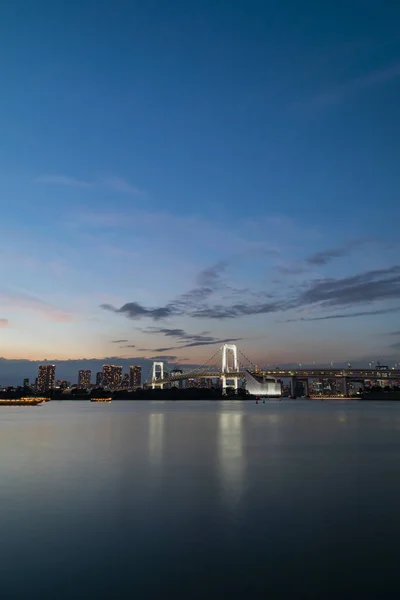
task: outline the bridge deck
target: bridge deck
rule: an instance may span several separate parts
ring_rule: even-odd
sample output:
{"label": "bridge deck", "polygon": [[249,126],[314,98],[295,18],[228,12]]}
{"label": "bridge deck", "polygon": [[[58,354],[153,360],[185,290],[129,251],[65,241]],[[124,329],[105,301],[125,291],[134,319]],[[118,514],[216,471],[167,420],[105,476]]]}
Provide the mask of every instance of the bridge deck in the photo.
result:
{"label": "bridge deck", "polygon": [[[252,374],[278,379],[296,377],[300,379],[312,378],[324,379],[345,378],[349,380],[361,381],[366,380],[400,380],[400,369],[394,369],[381,370],[371,369],[332,369],[286,369],[260,371]],[[225,373],[221,371],[205,371],[203,372],[189,372],[176,375],[170,378],[165,377],[150,383],[154,383],[158,385],[189,379],[216,379],[224,376],[227,379],[244,378],[246,371],[242,371]]]}

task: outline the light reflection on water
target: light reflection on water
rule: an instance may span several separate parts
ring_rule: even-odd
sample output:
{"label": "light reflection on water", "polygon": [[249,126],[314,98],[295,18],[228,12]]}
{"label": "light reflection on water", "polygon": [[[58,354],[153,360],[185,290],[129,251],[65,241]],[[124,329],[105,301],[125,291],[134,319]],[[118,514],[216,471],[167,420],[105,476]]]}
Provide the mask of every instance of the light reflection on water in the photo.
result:
{"label": "light reflection on water", "polygon": [[0,510],[1,520],[0,555],[0,598],[66,600],[123,598],[262,598],[372,598],[384,597],[381,588],[397,584],[397,541],[400,535],[400,403],[285,402],[261,404],[234,402],[116,402],[105,406],[82,402],[49,403],[45,406],[0,410]]}
{"label": "light reflection on water", "polygon": [[219,417],[218,444],[218,449],[221,491],[225,502],[231,507],[235,507],[240,500],[243,488],[244,467],[245,469],[243,450],[243,412],[220,412]]}
{"label": "light reflection on water", "polygon": [[153,412],[149,414],[149,432],[148,436],[149,448],[149,457],[150,463],[156,466],[160,465],[162,463],[163,453],[164,432],[165,420],[165,414],[162,413]]}

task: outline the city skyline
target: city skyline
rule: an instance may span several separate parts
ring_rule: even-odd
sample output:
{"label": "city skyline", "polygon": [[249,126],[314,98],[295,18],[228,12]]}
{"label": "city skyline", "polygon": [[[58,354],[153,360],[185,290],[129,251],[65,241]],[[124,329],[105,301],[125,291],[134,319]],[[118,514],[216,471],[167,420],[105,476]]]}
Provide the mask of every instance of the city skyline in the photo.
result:
{"label": "city skyline", "polygon": [[88,6],[68,5],[61,24],[56,6],[48,6],[45,15],[27,6],[24,18],[9,5],[0,40],[0,48],[8,58],[1,80],[7,92],[0,99],[1,160],[0,194],[4,201],[0,262],[0,333],[1,339],[0,382],[18,382],[32,374],[47,357],[67,380],[74,369],[92,370],[92,380],[104,364],[140,365],[144,376],[154,358],[179,366],[202,364],[225,342],[237,343],[258,364],[390,362],[400,361],[400,274],[398,226],[400,127],[396,112],[400,99],[400,53],[397,30],[400,8],[363,8],[355,25],[344,1],[317,11],[318,3],[309,1],[289,8],[253,2],[227,8],[204,1],[172,14],[163,2],[125,8],[99,7],[95,26]]}

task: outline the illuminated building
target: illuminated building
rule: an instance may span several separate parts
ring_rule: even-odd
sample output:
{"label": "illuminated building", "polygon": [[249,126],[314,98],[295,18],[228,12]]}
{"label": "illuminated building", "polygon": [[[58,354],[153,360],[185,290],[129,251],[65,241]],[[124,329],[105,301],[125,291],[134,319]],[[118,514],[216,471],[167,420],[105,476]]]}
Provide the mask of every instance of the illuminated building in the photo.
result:
{"label": "illuminated building", "polygon": [[70,387],[70,382],[65,380],[57,380],[54,387],[59,388],[64,390]]}
{"label": "illuminated building", "polygon": [[[182,379],[178,379],[178,380],[171,382],[171,387],[173,387],[181,389],[183,388],[183,381]],[[170,377],[173,378],[183,374],[183,371],[180,369],[176,368],[170,371]]]}
{"label": "illuminated building", "polygon": [[97,372],[96,377],[96,386],[101,387],[103,384],[103,372]]}
{"label": "illuminated building", "polygon": [[103,384],[105,388],[112,389],[117,389],[121,387],[122,377],[122,366],[108,365],[103,365]]}
{"label": "illuminated building", "polygon": [[23,387],[29,387],[29,378],[25,378],[23,381]]}
{"label": "illuminated building", "polygon": [[198,378],[190,378],[186,380],[186,388],[198,388],[199,386],[200,379]]}
{"label": "illuminated building", "polygon": [[86,389],[90,386],[91,378],[91,370],[79,370],[78,381],[78,388],[82,389]]}
{"label": "illuminated building", "polygon": [[125,373],[122,380],[122,389],[128,389],[129,387],[129,385],[130,377],[128,373]]}
{"label": "illuminated building", "polygon": [[259,396],[272,397],[280,397],[282,393],[281,383],[276,379],[259,374],[251,373],[246,370],[245,376],[246,388],[249,393],[253,395]]}
{"label": "illuminated building", "polygon": [[140,366],[132,365],[134,366],[130,366],[129,381],[129,387],[133,389],[140,388],[141,386],[141,373],[142,367]]}
{"label": "illuminated building", "polygon": [[55,369],[55,365],[40,365],[38,369],[37,387],[37,391],[42,392],[48,391],[54,387]]}

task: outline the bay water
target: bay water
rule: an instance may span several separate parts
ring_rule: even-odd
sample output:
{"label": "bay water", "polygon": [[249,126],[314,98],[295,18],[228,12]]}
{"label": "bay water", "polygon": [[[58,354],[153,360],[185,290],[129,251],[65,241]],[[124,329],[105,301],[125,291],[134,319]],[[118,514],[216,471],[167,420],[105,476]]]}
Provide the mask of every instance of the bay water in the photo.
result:
{"label": "bay water", "polygon": [[86,402],[51,402],[35,407],[0,407],[0,598],[21,599],[190,598],[395,598],[399,593],[398,551],[400,536],[400,402],[280,401],[262,403],[233,401],[217,402],[113,402],[109,405]]}

